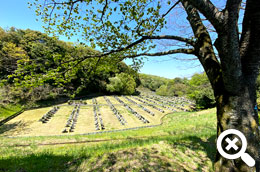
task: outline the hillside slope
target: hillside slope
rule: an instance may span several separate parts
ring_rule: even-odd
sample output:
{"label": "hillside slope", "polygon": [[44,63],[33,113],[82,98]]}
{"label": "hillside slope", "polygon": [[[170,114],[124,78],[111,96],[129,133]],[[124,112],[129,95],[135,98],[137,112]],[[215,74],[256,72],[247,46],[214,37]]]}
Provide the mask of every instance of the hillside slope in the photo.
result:
{"label": "hillside slope", "polygon": [[214,159],[215,150],[216,126],[215,109],[195,113],[185,112],[175,113],[167,115],[163,120],[163,125],[156,127],[129,131],[101,134],[85,136],[83,135],[52,137],[19,137],[13,138],[1,137],[0,150],[0,171],[212,171],[212,162]]}

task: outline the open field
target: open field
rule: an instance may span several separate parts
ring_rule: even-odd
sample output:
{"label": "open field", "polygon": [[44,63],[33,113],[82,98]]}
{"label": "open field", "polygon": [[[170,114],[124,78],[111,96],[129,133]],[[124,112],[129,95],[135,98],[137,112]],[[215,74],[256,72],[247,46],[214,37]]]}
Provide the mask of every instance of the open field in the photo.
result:
{"label": "open field", "polygon": [[[181,100],[163,100],[147,96],[106,96],[107,101],[104,96],[94,98],[82,100],[72,101],[68,104],[66,103],[58,105],[59,109],[52,114],[48,119],[40,121],[41,118],[46,114],[50,113],[53,107],[40,108],[26,111],[21,114],[0,127],[0,135],[5,136],[39,136],[60,135],[83,134],[104,131],[120,130],[125,129],[147,126],[159,125],[161,122],[161,118],[167,114],[173,112],[182,111],[188,108],[188,102],[185,103]],[[111,105],[114,106],[116,113],[111,109]],[[107,104],[109,100],[110,104]]]}
{"label": "open field", "polygon": [[96,171],[157,171],[203,171],[205,172],[212,171],[212,163],[215,154],[216,124],[215,109],[195,113],[193,112],[177,112],[166,115],[163,119],[163,124],[157,127],[109,133],[102,133],[94,135],[76,135],[29,137],[14,137],[16,138],[1,137],[0,150],[0,171],[71,171],[75,172]]}

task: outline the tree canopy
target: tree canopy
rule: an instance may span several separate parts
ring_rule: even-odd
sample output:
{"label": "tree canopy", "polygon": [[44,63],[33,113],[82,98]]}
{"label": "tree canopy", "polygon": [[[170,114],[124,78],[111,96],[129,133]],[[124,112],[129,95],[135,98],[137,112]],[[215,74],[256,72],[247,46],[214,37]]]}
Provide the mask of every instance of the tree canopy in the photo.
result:
{"label": "tree canopy", "polygon": [[[259,171],[260,167],[259,154],[260,145],[259,142],[260,138],[258,116],[254,109],[256,102],[256,91],[255,84],[259,72],[260,56],[260,14],[259,10],[260,6],[260,1],[252,0],[226,0],[226,1],[194,0],[163,1],[159,0],[101,0],[97,1],[81,0],[45,0],[43,1],[35,0],[36,12],[46,24],[46,30],[50,32],[54,29],[57,33],[64,34],[69,37],[78,32],[91,44],[92,48],[98,47],[101,53],[83,56],[82,58],[76,58],[72,61],[79,63],[89,58],[95,57],[99,59],[104,57],[109,58],[112,56],[119,58],[146,56],[157,56],[182,53],[195,55],[199,60],[207,75],[213,89],[217,107],[217,113],[218,125],[217,127],[218,135],[225,130],[232,128],[237,129],[243,132],[248,140],[248,148],[249,154],[253,156],[256,161],[256,167],[247,167],[241,159],[234,161],[225,159],[219,154],[217,154],[215,166],[217,171]],[[192,31],[191,34],[181,35],[175,35],[171,29],[167,29],[173,23],[168,23],[167,17],[174,21],[176,15],[172,15],[176,7],[186,15],[186,23],[189,27],[188,31]],[[156,51],[154,40],[174,41],[163,49]],[[212,30],[215,34],[215,39],[213,39]],[[176,17],[178,21],[184,19]],[[181,30],[182,26],[177,29]],[[241,26],[238,25],[242,22]]]}
{"label": "tree canopy", "polygon": [[8,30],[4,30],[0,27],[0,82],[3,88],[5,88],[5,99],[14,99],[17,101],[30,101],[32,102],[40,100],[51,99],[61,96],[73,97],[93,92],[98,92],[111,93],[106,88],[109,82],[109,78],[113,77],[117,74],[124,74],[130,77],[134,80],[134,84],[138,83],[138,76],[136,71],[117,58],[105,59],[99,60],[94,58],[85,60],[85,61],[79,64],[73,63],[68,64],[63,62],[65,61],[91,54],[97,54],[98,51],[83,45],[60,41],[55,37],[50,37],[38,31],[26,30],[11,28]]}

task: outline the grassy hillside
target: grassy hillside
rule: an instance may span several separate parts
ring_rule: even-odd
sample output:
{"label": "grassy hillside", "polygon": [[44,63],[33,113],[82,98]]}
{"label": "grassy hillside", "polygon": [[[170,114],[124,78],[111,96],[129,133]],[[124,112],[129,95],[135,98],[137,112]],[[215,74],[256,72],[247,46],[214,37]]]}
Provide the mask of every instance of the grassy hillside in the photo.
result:
{"label": "grassy hillside", "polygon": [[216,125],[215,109],[194,113],[184,112],[169,114],[163,119],[164,123],[158,127],[127,131],[86,136],[80,135],[69,136],[29,137],[18,137],[14,138],[0,137],[1,141],[0,146],[0,171],[179,171],[212,171],[212,162],[214,158],[215,151]]}
{"label": "grassy hillside", "polygon": [[8,104],[2,105],[0,103],[0,121],[14,114],[22,109],[22,106],[20,105],[16,105],[10,104],[6,105]]}

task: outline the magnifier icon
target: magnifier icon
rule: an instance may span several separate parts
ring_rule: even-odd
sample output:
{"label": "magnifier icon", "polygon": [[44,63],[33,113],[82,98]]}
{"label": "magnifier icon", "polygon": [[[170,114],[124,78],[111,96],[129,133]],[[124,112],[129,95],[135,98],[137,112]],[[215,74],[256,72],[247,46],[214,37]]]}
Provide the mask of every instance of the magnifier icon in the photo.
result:
{"label": "magnifier icon", "polygon": [[[245,153],[247,146],[247,141],[244,135],[244,134],[237,130],[233,129],[230,129],[226,130],[220,134],[217,140],[217,148],[219,152],[224,158],[229,159],[236,159],[240,157],[249,167],[253,167],[255,164],[255,160],[247,153]],[[225,137],[226,136],[230,134],[234,134],[240,138],[242,142],[242,146],[239,152],[235,154],[228,154],[223,150],[222,145],[222,141]],[[238,148],[235,143],[236,142],[239,140],[236,138],[235,137],[232,141],[231,139],[227,137],[225,140],[228,144],[224,149],[228,150],[232,148],[236,150],[238,149]]]}

